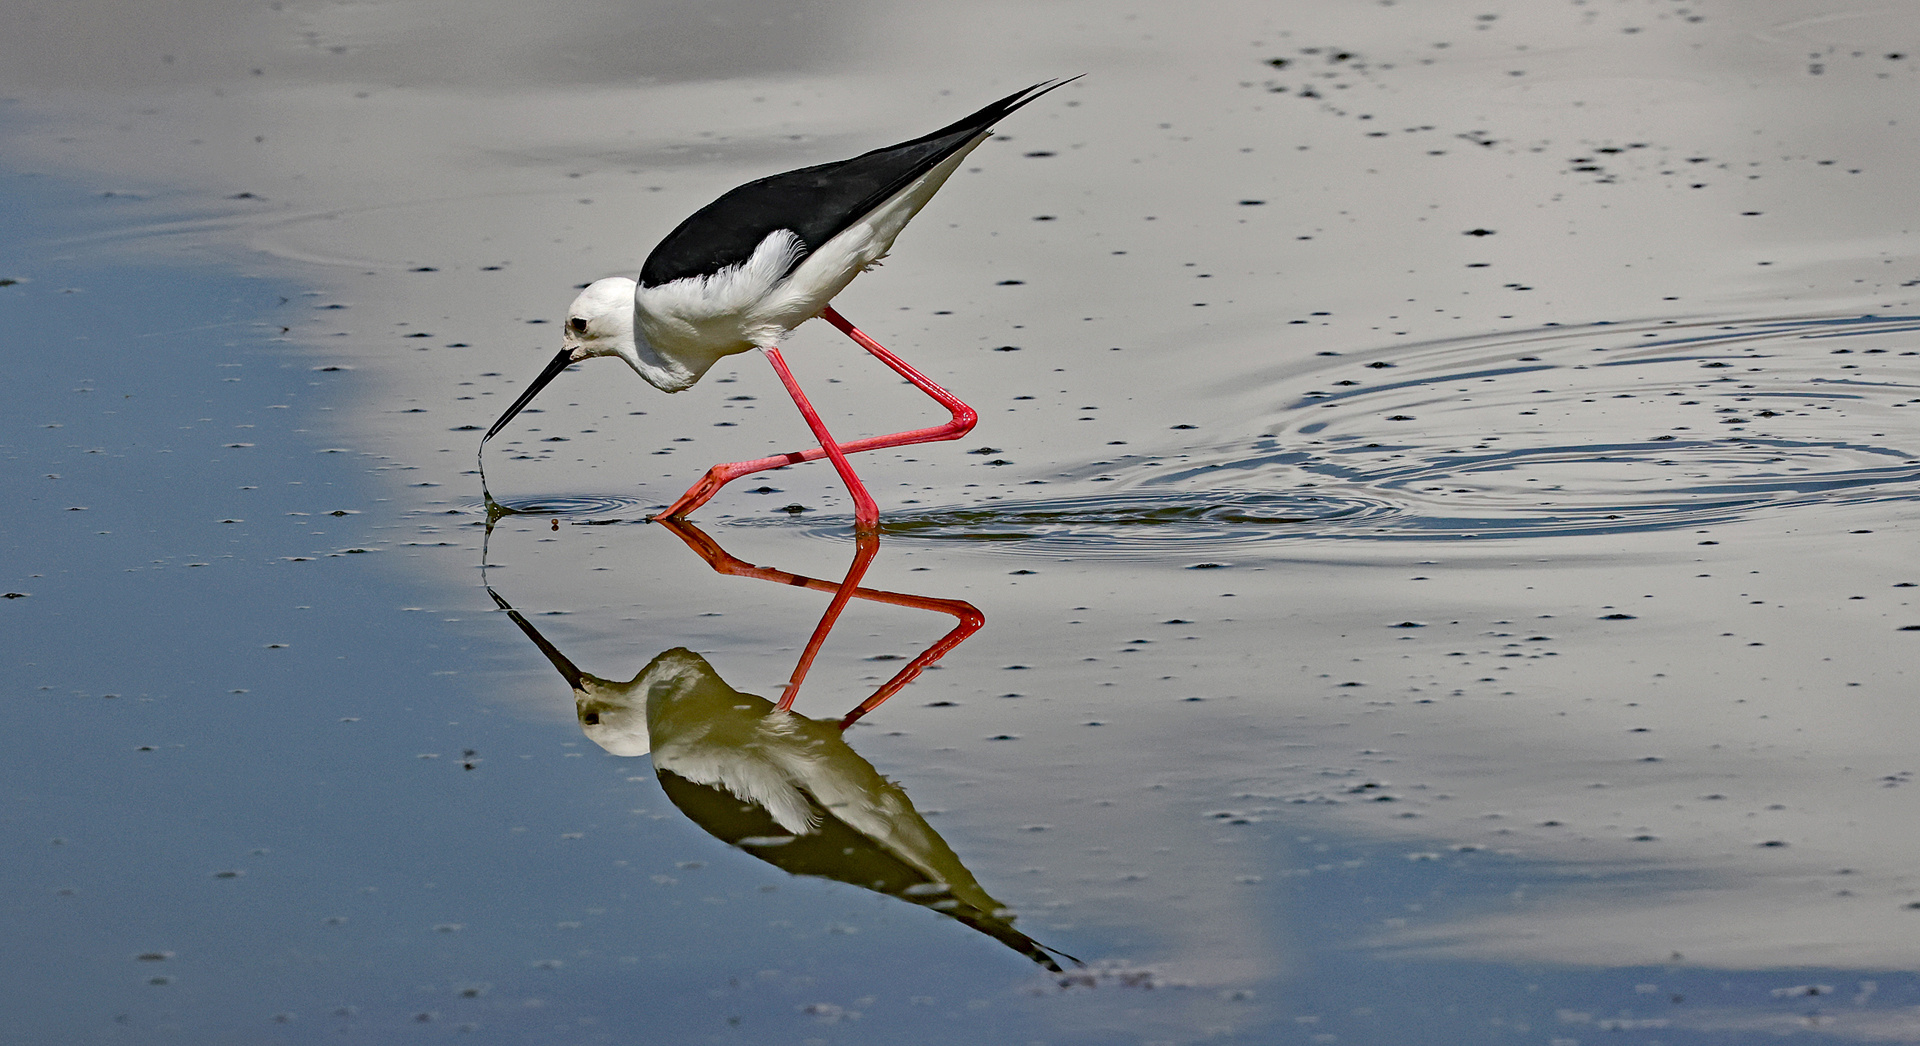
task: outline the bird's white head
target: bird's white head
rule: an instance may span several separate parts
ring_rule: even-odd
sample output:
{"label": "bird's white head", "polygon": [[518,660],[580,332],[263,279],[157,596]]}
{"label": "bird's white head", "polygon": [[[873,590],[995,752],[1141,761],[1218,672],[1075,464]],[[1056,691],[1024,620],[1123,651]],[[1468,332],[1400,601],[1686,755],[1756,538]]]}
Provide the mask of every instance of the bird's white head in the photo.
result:
{"label": "bird's white head", "polygon": [[636,281],[626,277],[609,277],[593,282],[581,291],[568,308],[563,335],[563,346],[575,362],[598,356],[619,356],[632,364],[636,363],[634,320]]}
{"label": "bird's white head", "polygon": [[693,385],[707,368],[662,353],[649,341],[645,327],[636,327],[636,322],[645,320],[636,299],[637,281],[624,277],[608,277],[587,285],[569,307],[564,332],[564,346],[570,360],[576,362],[602,355],[620,358],[649,383],[665,392],[680,392]]}
{"label": "bird's white head", "polygon": [[578,295],[570,307],[564,328],[562,348],[534,380],[483,436],[482,446],[503,428],[549,383],[572,364],[598,356],[614,356],[625,360],[644,375],[634,331],[634,297],[637,281],[622,277],[609,277],[592,283]]}

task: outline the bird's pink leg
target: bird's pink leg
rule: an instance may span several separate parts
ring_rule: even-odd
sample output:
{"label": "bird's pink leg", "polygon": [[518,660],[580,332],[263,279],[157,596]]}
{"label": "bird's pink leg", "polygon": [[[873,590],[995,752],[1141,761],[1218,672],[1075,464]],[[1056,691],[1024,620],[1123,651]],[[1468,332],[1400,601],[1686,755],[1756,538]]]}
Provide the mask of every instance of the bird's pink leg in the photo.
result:
{"label": "bird's pink leg", "polygon": [[977,412],[950,392],[922,374],[853,325],[828,304],[820,315],[871,354],[948,409],[952,415],[951,421],[944,425],[879,437],[872,447],[862,446],[862,450],[960,438],[972,429],[978,420]]}
{"label": "bird's pink leg", "polygon": [[[829,305],[820,315],[879,360],[947,408],[953,416],[947,424],[883,436],[869,437],[838,444],[843,455],[871,450],[962,438],[976,425],[978,416],[975,410],[859,330]],[[658,515],[668,520],[686,515],[709,500],[731,481],[753,473],[819,459],[829,456],[823,446],[742,462],[715,465],[690,489]]]}
{"label": "bird's pink leg", "polygon": [[[866,530],[876,527],[878,522],[877,506],[847,460],[845,452],[832,436],[791,373],[778,349],[766,345],[761,350],[772,366],[845,484],[854,503],[856,529]],[[842,605],[845,599],[837,599],[835,606]]]}

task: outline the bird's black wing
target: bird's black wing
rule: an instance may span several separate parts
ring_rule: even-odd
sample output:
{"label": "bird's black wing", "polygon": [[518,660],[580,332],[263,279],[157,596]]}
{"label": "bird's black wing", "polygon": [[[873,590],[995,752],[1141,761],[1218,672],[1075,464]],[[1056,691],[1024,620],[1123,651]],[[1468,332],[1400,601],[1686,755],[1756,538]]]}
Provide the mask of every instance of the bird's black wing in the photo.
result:
{"label": "bird's black wing", "polygon": [[1038,84],[999,100],[954,123],[923,136],[848,159],[774,175],[741,185],[690,216],[659,243],[641,268],[639,283],[652,288],[688,277],[703,276],[747,261],[767,235],[785,228],[801,239],[801,257],[858,221],[1010,113],[1071,80]]}

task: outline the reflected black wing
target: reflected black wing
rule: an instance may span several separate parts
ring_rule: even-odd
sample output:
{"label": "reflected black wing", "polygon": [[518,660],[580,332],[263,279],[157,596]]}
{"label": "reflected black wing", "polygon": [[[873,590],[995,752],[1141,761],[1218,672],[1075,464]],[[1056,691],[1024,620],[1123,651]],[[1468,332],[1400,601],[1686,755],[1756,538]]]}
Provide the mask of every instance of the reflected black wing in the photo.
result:
{"label": "reflected black wing", "polygon": [[783,229],[792,231],[801,239],[802,255],[830,240],[987,130],[999,119],[1072,79],[1035,85],[999,100],[954,123],[923,136],[848,159],[774,175],[741,185],[690,216],[660,242],[645,261],[638,278],[642,287],[655,287],[685,278],[704,276],[746,261],[769,234]]}
{"label": "reflected black wing", "polygon": [[[842,822],[832,812],[807,797],[821,828],[806,835],[794,836],[774,820],[764,807],[739,799],[722,788],[700,784],[658,767],[655,772],[669,800],[707,833],[789,873],[837,880],[929,908],[996,940],[1052,972],[1063,972],[1051,949],[1014,928],[1012,916],[976,907],[953,896],[945,887]],[[1078,959],[1057,953],[1078,964]]]}

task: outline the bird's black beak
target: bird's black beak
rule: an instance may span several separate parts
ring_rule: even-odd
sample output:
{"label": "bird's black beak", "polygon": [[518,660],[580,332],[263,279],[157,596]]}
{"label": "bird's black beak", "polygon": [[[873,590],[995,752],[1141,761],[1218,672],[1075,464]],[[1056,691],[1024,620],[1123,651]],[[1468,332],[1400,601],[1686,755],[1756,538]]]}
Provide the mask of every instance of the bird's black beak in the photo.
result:
{"label": "bird's black beak", "polygon": [[482,438],[483,445],[503,428],[543,389],[559,374],[574,362],[571,349],[563,348],[549,363],[531,384],[491,427]]}

